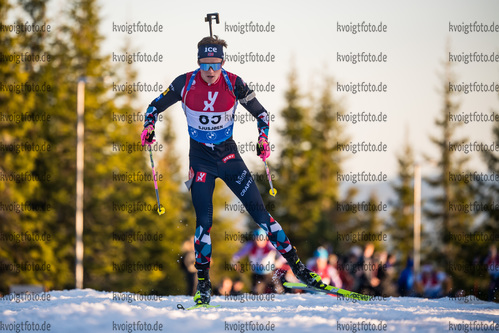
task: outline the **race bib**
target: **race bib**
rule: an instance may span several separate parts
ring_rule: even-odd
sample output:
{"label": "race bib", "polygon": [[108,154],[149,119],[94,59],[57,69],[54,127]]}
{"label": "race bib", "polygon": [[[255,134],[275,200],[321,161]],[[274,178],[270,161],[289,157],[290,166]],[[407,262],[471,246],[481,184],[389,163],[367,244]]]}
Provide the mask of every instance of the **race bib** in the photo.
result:
{"label": "race bib", "polygon": [[216,143],[224,141],[232,136],[233,126],[234,123],[233,118],[233,109],[222,112],[207,112],[190,110],[186,106],[185,111],[188,125],[188,129],[190,137],[197,141],[205,143]]}

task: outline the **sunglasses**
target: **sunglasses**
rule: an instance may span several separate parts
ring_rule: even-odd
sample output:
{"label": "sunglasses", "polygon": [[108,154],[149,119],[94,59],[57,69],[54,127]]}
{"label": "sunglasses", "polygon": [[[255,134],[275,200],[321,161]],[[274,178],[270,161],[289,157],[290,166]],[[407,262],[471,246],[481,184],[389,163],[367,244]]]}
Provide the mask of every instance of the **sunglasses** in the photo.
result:
{"label": "sunglasses", "polygon": [[200,63],[200,69],[204,71],[209,71],[210,67],[215,71],[220,70],[222,67],[222,62],[218,63]]}

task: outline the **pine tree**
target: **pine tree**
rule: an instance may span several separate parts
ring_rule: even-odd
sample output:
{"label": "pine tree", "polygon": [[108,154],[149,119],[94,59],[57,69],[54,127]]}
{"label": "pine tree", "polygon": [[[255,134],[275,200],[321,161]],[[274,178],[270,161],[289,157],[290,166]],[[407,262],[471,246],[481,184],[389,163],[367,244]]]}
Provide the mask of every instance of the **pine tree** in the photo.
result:
{"label": "pine tree", "polygon": [[[455,199],[453,188],[456,183],[451,183],[449,175],[457,170],[458,166],[465,162],[465,159],[459,159],[455,151],[449,148],[460,143],[465,139],[456,139],[455,134],[456,130],[461,124],[457,122],[453,122],[449,121],[449,116],[454,115],[458,112],[459,104],[454,101],[454,93],[448,89],[448,82],[452,82],[454,78],[450,64],[446,62],[444,78],[442,84],[444,88],[443,95],[443,105],[439,117],[435,122],[441,131],[440,137],[431,136],[431,141],[438,147],[439,153],[438,167],[440,171],[437,177],[428,177],[425,179],[431,187],[441,189],[442,194],[434,197],[433,200],[435,208],[427,208],[425,212],[430,220],[437,221],[440,223],[434,224],[445,244],[447,244],[454,219],[453,215],[449,209],[449,203]],[[426,156],[427,161],[432,159]],[[441,228],[437,227],[441,224]]]}
{"label": "pine tree", "polygon": [[312,174],[310,176],[316,178],[313,184],[317,185],[313,190],[318,198],[317,203],[320,209],[320,218],[311,234],[313,239],[315,239],[321,244],[337,244],[337,233],[340,228],[349,218],[350,212],[343,212],[338,208],[342,203],[343,198],[340,198],[340,184],[337,180],[337,174],[342,172],[342,164],[345,158],[342,153],[338,148],[346,144],[349,139],[345,132],[344,126],[337,121],[339,115],[344,114],[344,110],[340,102],[333,96],[331,88],[334,84],[334,78],[327,77],[322,81],[323,85],[321,93],[318,101],[313,103],[317,106],[315,113],[312,150],[313,155],[310,161],[310,165]]}
{"label": "pine tree", "polygon": [[[453,205],[464,205],[472,201],[473,194],[470,188],[462,181],[451,181],[451,175],[466,171],[466,163],[469,157],[459,157],[459,153],[454,150],[455,145],[467,141],[463,138],[456,138],[456,129],[463,124],[456,122],[450,122],[450,116],[458,113],[459,105],[455,100],[455,92],[450,91],[448,87],[449,82],[453,82],[455,78],[450,63],[446,63],[442,82],[443,90],[443,104],[439,117],[434,121],[441,132],[439,137],[431,136],[431,141],[437,146],[439,151],[438,166],[439,172],[437,176],[426,177],[425,181],[433,188],[441,191],[430,199],[430,203],[425,207],[424,212],[431,225],[426,228],[428,241],[432,235],[436,235],[433,257],[443,267],[449,268],[449,263],[465,265],[473,260],[464,250],[466,244],[459,240],[459,236],[470,232],[473,221],[473,216],[467,212],[455,210]],[[456,286],[463,286],[468,278],[467,273],[461,270],[452,271]]]}
{"label": "pine tree", "polygon": [[273,168],[277,176],[274,184],[277,189],[282,185],[287,190],[279,192],[275,198],[276,208],[276,220],[283,225],[284,230],[293,244],[299,249],[300,253],[311,255],[314,249],[318,245],[315,241],[311,242],[310,233],[315,230],[315,226],[321,215],[320,199],[318,193],[318,178],[314,174],[310,163],[314,157],[313,125],[312,110],[308,107],[303,106],[295,75],[289,74],[289,87],[285,94],[286,106],[281,113],[284,122],[283,129],[279,131],[282,141],[286,143],[282,150],[279,161]]}
{"label": "pine tree", "polygon": [[[25,175],[30,178],[4,182],[0,182],[0,200],[7,205],[26,204],[25,210],[17,212],[7,211],[5,218],[6,223],[2,223],[0,230],[4,235],[10,235],[26,233],[33,235],[48,234],[52,237],[52,231],[46,227],[45,222],[54,217],[55,213],[43,194],[43,186],[49,182],[50,176],[39,162],[47,156],[48,143],[43,136],[44,121],[34,120],[47,113],[43,101],[47,101],[51,95],[51,90],[41,91],[22,89],[18,91],[1,90],[0,97],[3,112],[10,116],[29,115],[27,119],[8,121],[0,124],[0,141],[5,144],[16,144],[25,143],[35,146],[45,146],[45,151],[28,150],[20,151],[7,151],[0,159],[0,172],[8,177]],[[54,268],[56,244],[51,237],[50,241],[38,241],[22,240],[18,242],[7,241],[0,244],[0,252],[10,265],[28,262],[39,265],[48,264],[39,269],[22,269],[18,272],[10,270],[1,279],[0,290],[6,291],[8,285],[16,283],[41,284],[50,287],[63,277]],[[24,83],[31,87],[46,87],[53,83],[46,81],[45,74],[50,65],[46,62],[24,60],[19,62],[0,61],[0,82],[10,85]],[[45,42],[46,32],[31,32],[21,31],[17,34],[1,31],[0,53],[4,56],[26,53],[36,56],[41,56],[46,53]],[[24,10],[30,23],[37,26],[43,26],[48,23],[45,14],[45,1],[20,1],[21,7],[14,7],[20,11]],[[6,22],[7,14],[12,7],[5,0],[0,5],[1,21]],[[21,25],[26,21],[18,20],[14,23]]]}
{"label": "pine tree", "polygon": [[[496,207],[499,202],[499,183],[490,178],[489,181],[480,181],[476,189],[480,194],[480,198],[483,202],[488,204],[485,211],[489,218],[484,227],[489,232],[495,232],[495,235],[498,235],[499,209]],[[484,151],[481,155],[487,166],[489,176],[494,172],[496,176],[499,172],[499,154],[491,151]],[[499,141],[499,124],[496,124],[492,129],[494,142],[497,144]]]}
{"label": "pine tree", "polygon": [[[0,175],[3,177],[8,177],[20,169],[16,152],[5,149],[4,146],[16,142],[22,134],[22,128],[15,131],[18,126],[14,121],[0,121],[0,144],[2,144],[2,149],[0,153]],[[16,82],[25,82],[27,78],[28,74],[22,70],[21,66],[16,66],[9,62],[2,60],[0,63],[0,84],[4,85]],[[22,110],[23,102],[23,95],[10,92],[4,89],[0,89],[0,103],[2,106],[1,114],[10,116],[14,115],[16,110]],[[14,181],[0,181],[0,202],[4,205],[9,205],[19,201],[23,202],[26,198],[20,190],[19,186]],[[14,232],[21,232],[20,224],[21,214],[15,212],[2,209],[0,212],[0,235],[6,237]],[[11,55],[16,51],[20,51],[19,39],[14,35],[2,29],[0,32],[0,54],[2,57]],[[15,243],[8,241],[2,241],[0,244],[0,264],[5,265],[10,265],[17,261],[14,249]],[[8,286],[15,277],[13,273],[8,270],[2,268],[0,272],[1,277],[0,282],[0,293],[8,291]],[[0,0],[0,22],[7,22],[7,18],[13,6],[6,0]]]}
{"label": "pine tree", "polygon": [[[186,196],[176,195],[182,184],[178,176],[179,168],[176,154],[173,149],[175,138],[169,116],[163,117],[167,127],[158,133],[158,141],[153,147],[164,147],[153,153],[158,174],[161,204],[166,210],[165,215],[158,216],[153,182],[139,179],[135,181],[119,181],[120,176],[152,176],[147,147],[140,147],[141,122],[133,123],[114,121],[114,115],[128,115],[139,112],[132,107],[134,94],[107,94],[112,88],[101,79],[108,76],[116,83],[134,80],[135,74],[128,64],[115,68],[111,67],[109,56],[102,56],[100,50],[101,37],[97,30],[100,21],[96,0],[83,0],[74,4],[70,11],[73,27],[68,30],[75,50],[72,61],[79,76],[89,77],[85,117],[86,126],[85,141],[85,242],[86,246],[85,255],[86,277],[88,286],[97,289],[116,289],[144,293],[173,293],[184,289],[182,280],[173,273],[178,270],[178,258],[182,241],[187,235],[181,227],[183,201]],[[162,239],[150,241],[117,241],[115,235],[141,235],[158,236]],[[124,271],[122,265],[132,265],[139,263],[149,266]],[[119,108],[116,104],[122,99],[126,100]],[[121,72],[125,75],[114,74]]]}
{"label": "pine tree", "polygon": [[[487,295],[490,283],[490,277],[485,264],[484,266],[485,259],[489,252],[490,246],[498,244],[496,241],[499,234],[499,183],[493,179],[499,174],[499,156],[497,153],[488,151],[481,154],[487,166],[487,170],[488,180],[481,179],[470,181],[474,188],[477,194],[477,201],[486,207],[483,213],[484,217],[480,224],[473,234],[480,236],[480,242],[476,242],[468,250],[475,259],[473,267],[473,275],[477,286],[481,293],[474,293],[479,295],[484,299],[488,299]],[[499,142],[499,124],[492,127],[493,139],[496,144]]]}
{"label": "pine tree", "polygon": [[[374,238],[374,240],[365,243],[373,243],[377,251],[386,250],[387,244],[388,238],[387,240],[388,235],[385,231],[385,225],[384,221],[380,216],[380,212],[376,209],[371,209],[363,214],[364,216],[363,220],[365,224],[365,228],[362,230],[366,230],[370,237]],[[380,201],[376,193],[373,191],[367,200],[370,206],[379,206]]]}
{"label": "pine tree", "polygon": [[406,135],[406,140],[401,152],[397,154],[398,172],[398,178],[391,184],[392,188],[396,194],[396,199],[389,204],[392,208],[391,215],[391,220],[387,232],[390,236],[391,240],[391,246],[407,256],[412,256],[413,246],[411,241],[414,236],[413,220],[414,192],[414,153],[408,139],[408,135]]}
{"label": "pine tree", "polygon": [[[178,277],[181,242],[194,233],[195,222],[191,208],[190,195],[183,187],[183,177],[179,173],[178,157],[174,149],[175,137],[168,112],[164,114],[165,127],[158,131],[158,144],[163,146],[162,152],[154,153],[157,173],[161,176],[159,183],[161,203],[168,212],[160,217],[156,211],[156,202],[148,152],[141,149],[126,150],[133,144],[138,148],[142,123],[117,120],[145,110],[145,106],[135,107],[135,94],[113,92],[105,77],[114,82],[133,82],[136,74],[131,64],[112,66],[108,55],[102,55],[100,48],[103,38],[98,32],[100,20],[96,0],[82,0],[68,4],[69,9],[63,8],[58,18],[58,30],[48,34],[18,35],[0,32],[0,53],[5,54],[27,51],[38,54],[49,51],[51,61],[47,63],[29,63],[16,66],[0,61],[0,80],[2,84],[32,81],[51,85],[52,91],[41,94],[17,94],[0,90],[0,101],[7,114],[26,112],[36,115],[50,114],[50,122],[0,122],[0,143],[8,144],[31,138],[38,144],[49,144],[53,149],[49,152],[28,152],[21,157],[14,151],[1,152],[0,172],[4,175],[28,173],[38,177],[49,176],[50,181],[12,182],[0,182],[0,199],[3,203],[24,202],[52,207],[49,211],[20,213],[0,211],[0,217],[8,222],[0,224],[0,232],[10,234],[25,231],[46,232],[52,236],[50,242],[37,244],[29,243],[0,242],[1,264],[14,264],[29,260],[36,263],[45,262],[51,265],[51,271],[29,272],[1,272],[0,291],[5,292],[11,283],[40,283],[51,289],[74,288],[76,147],[76,88],[78,80],[85,77],[85,195],[84,199],[85,287],[108,290],[126,290],[135,292],[172,294],[185,291],[183,279]],[[44,1],[36,0],[19,2],[35,24],[46,23]],[[162,264],[162,269],[122,272],[115,264],[132,263],[152,264],[154,269]],[[141,235],[161,235],[161,241],[124,241],[120,239],[129,234]],[[4,23],[10,8],[7,1],[1,0],[0,5],[0,17]],[[147,180],[128,181],[127,177],[141,176]],[[134,209],[132,205],[137,204],[152,210]],[[125,52],[132,49],[128,42]]]}
{"label": "pine tree", "polygon": [[[330,89],[333,79],[329,77],[324,78],[320,94],[316,99],[312,93],[300,95],[295,75],[289,74],[289,87],[285,94],[286,106],[281,112],[284,124],[279,132],[284,144],[278,162],[272,165],[271,171],[276,175],[274,185],[277,189],[281,186],[285,186],[285,191],[280,191],[275,198],[267,194],[269,186],[266,176],[257,182],[264,194],[264,201],[275,207],[274,217],[280,222],[291,241],[303,257],[310,256],[319,245],[337,245],[337,233],[351,217],[351,213],[338,211],[338,204],[342,202],[339,192],[339,184],[336,179],[337,172],[341,172],[341,165],[345,157],[337,149],[338,144],[345,144],[348,139],[344,132],[343,126],[336,121],[337,115],[344,113],[341,103],[333,96]],[[312,106],[306,106],[303,100],[308,97]]]}

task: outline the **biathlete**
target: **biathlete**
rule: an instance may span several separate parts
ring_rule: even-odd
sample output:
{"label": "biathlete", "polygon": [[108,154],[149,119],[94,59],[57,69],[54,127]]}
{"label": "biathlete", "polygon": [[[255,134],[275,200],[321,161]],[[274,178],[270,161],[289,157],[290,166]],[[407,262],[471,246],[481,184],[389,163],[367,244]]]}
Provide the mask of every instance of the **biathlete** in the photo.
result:
{"label": "biathlete", "polygon": [[189,162],[189,180],[185,183],[190,190],[196,217],[196,226],[194,242],[198,282],[194,300],[198,304],[209,304],[211,295],[211,283],[209,277],[209,272],[212,250],[210,234],[212,225],[213,207],[212,199],[216,177],[221,178],[239,199],[256,223],[264,230],[272,244],[288,262],[295,276],[305,284],[316,287],[324,286],[319,275],[307,269],[298,257],[295,250],[280,225],[267,211],[253,178],[241,157],[232,136],[234,123],[234,116],[238,102],[257,119],[258,133],[257,153],[264,162],[269,156],[270,152],[268,140],[269,123],[267,110],[256,100],[255,94],[239,76],[226,71],[222,68],[225,62],[223,48],[228,46],[225,41],[216,36],[203,38],[198,44],[198,62],[199,68],[191,72],[178,76],[163,93],[150,103],[147,109],[144,126],[141,136],[142,145],[155,143],[154,135],[155,125],[158,118],[158,114],[180,100],[187,120],[190,139]]}

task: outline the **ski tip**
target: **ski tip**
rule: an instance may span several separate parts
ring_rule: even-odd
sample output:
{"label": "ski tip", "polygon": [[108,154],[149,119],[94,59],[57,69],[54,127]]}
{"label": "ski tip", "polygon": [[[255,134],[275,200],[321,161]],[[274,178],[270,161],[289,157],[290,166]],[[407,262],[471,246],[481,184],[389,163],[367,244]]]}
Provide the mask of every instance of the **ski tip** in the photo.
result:
{"label": "ski tip", "polygon": [[326,293],[333,296],[337,296],[339,298],[346,298],[354,300],[363,301],[369,301],[373,299],[373,296],[361,294],[342,289],[328,285],[324,289],[312,287],[302,283],[295,283],[285,282],[282,286],[293,289],[297,289],[307,291],[318,293]]}
{"label": "ski tip", "polygon": [[284,281],[283,286],[291,288],[294,287],[305,287],[308,285],[301,283],[285,282]]}
{"label": "ski tip", "polygon": [[203,308],[216,308],[221,307],[221,305],[217,305],[203,304],[197,304],[191,307],[186,308],[181,304],[177,304],[177,309],[186,310],[191,310]]}

